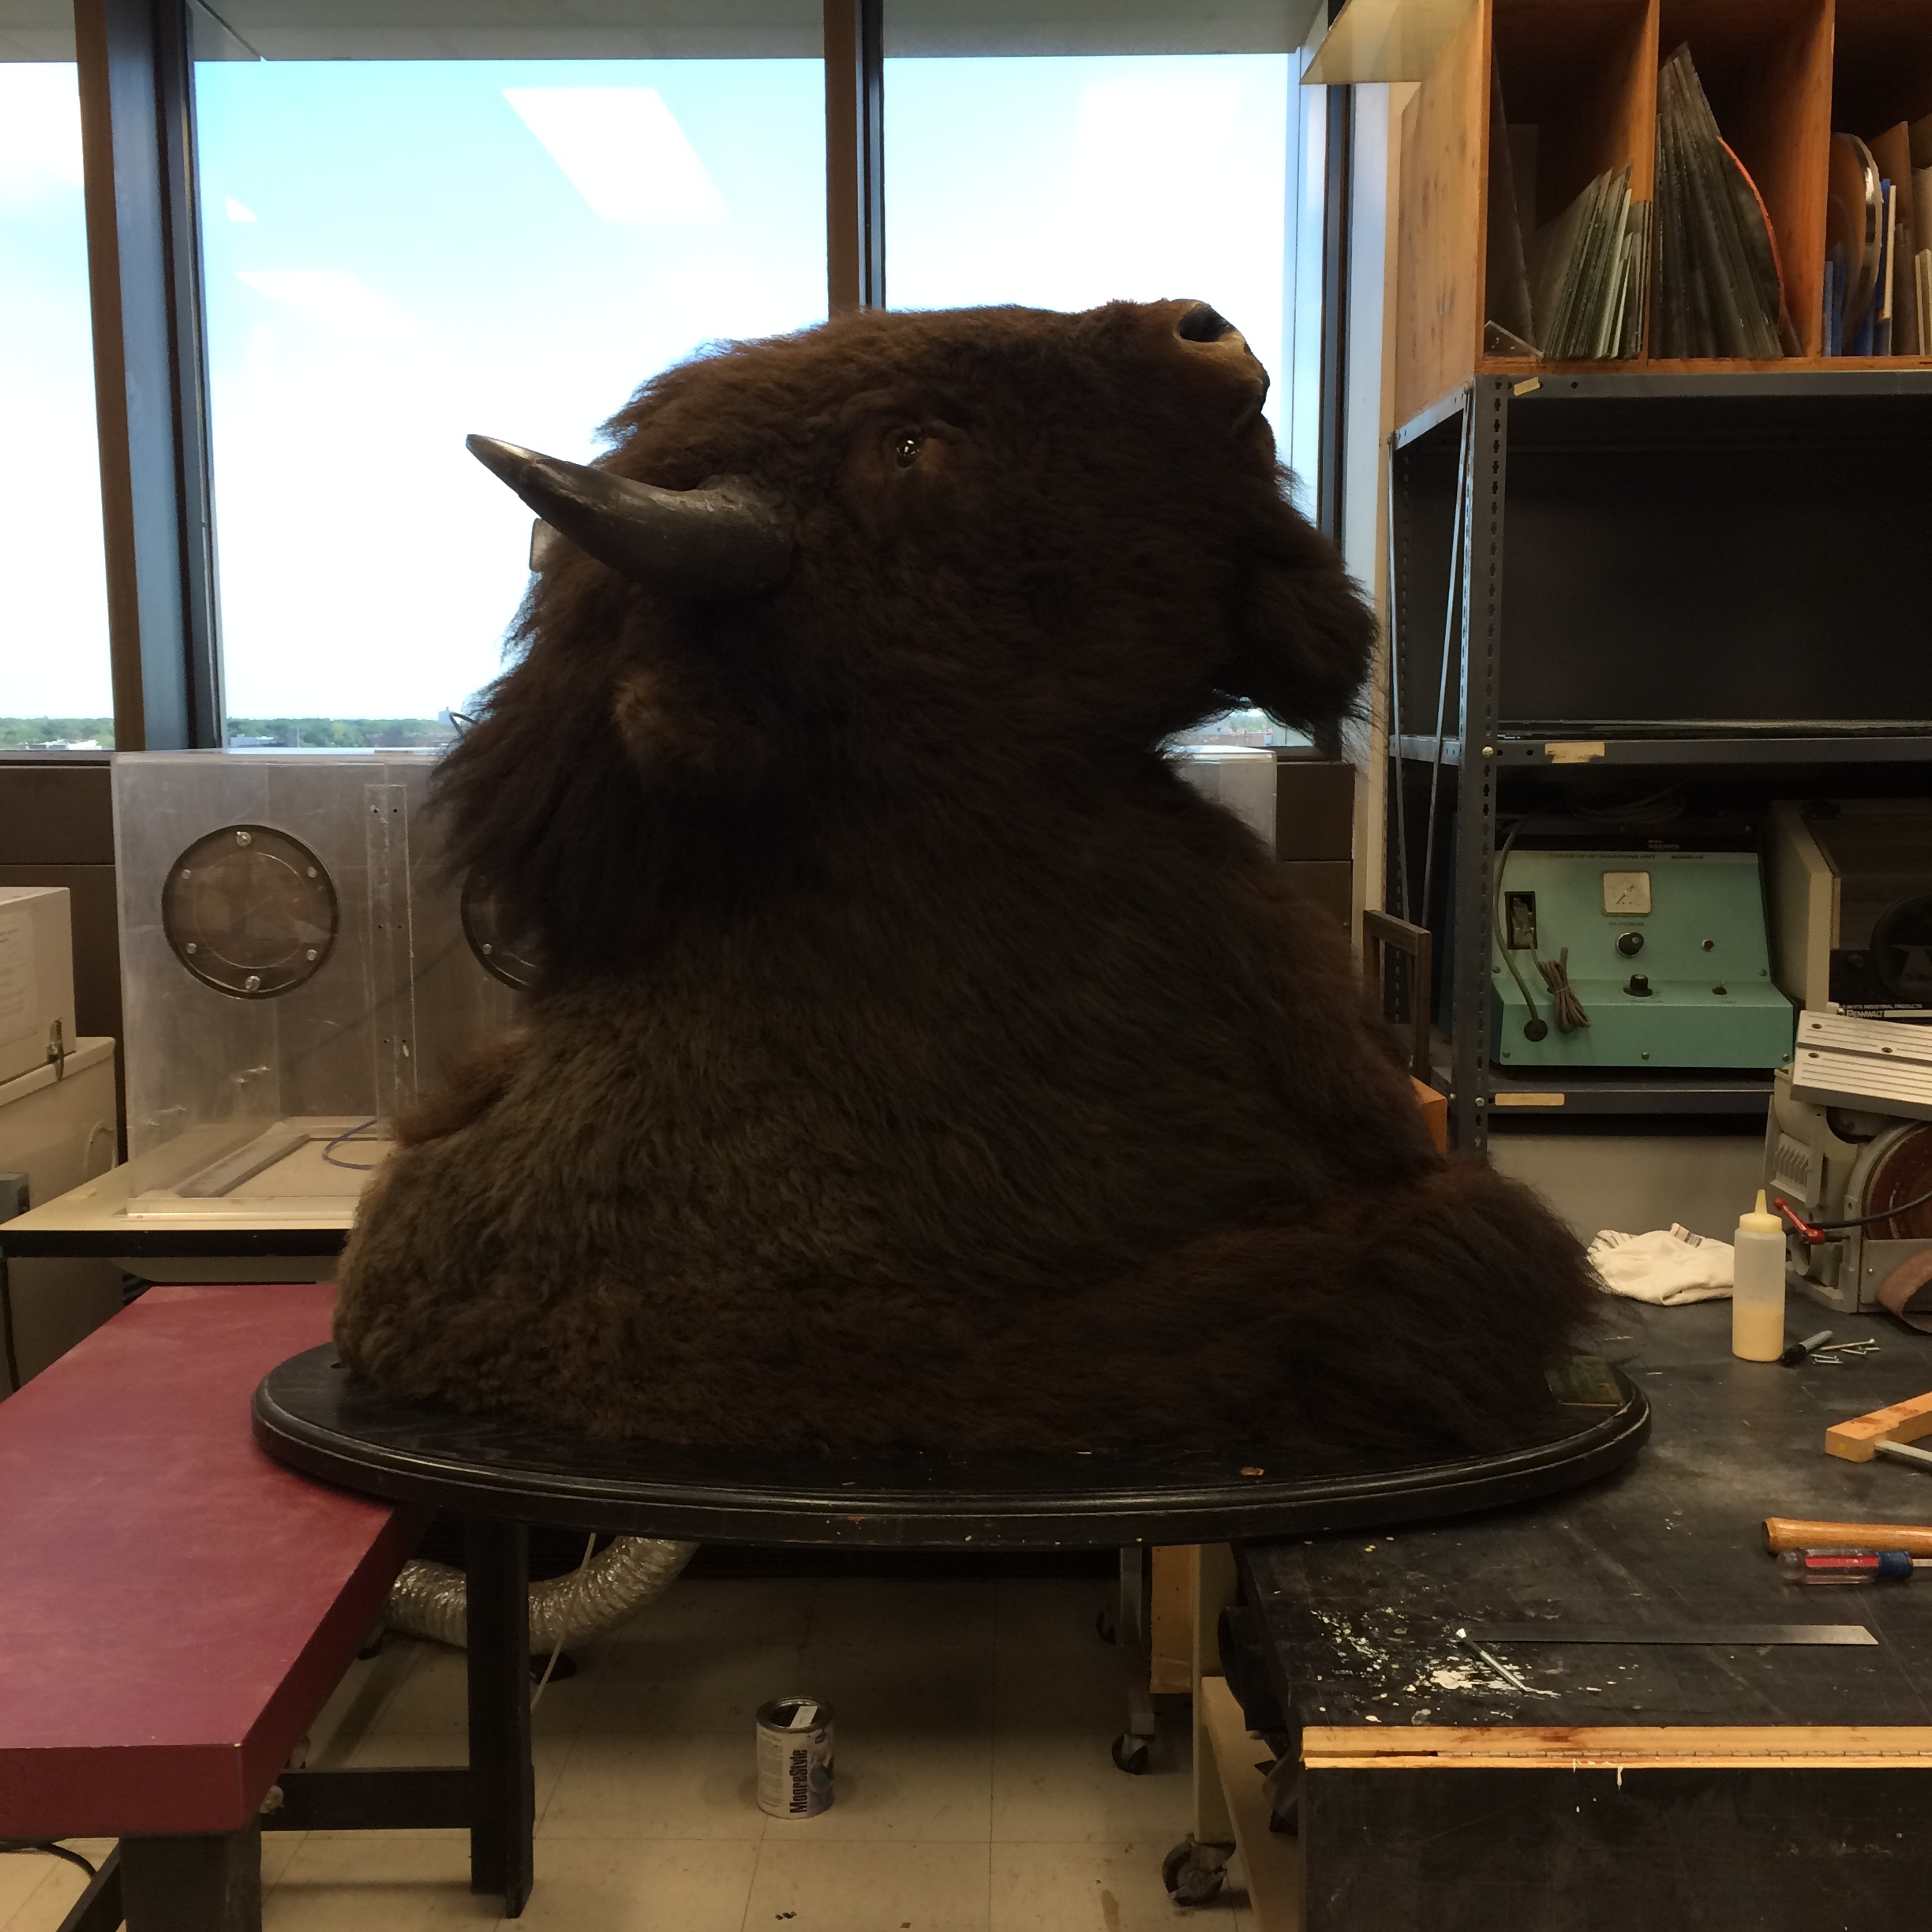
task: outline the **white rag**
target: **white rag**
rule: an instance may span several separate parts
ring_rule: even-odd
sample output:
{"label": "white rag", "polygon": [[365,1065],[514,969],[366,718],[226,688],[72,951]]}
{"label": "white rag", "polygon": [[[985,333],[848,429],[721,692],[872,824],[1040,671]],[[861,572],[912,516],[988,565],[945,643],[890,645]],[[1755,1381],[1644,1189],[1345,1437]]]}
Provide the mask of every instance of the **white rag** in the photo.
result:
{"label": "white rag", "polygon": [[1731,1244],[1694,1234],[1676,1223],[1670,1229],[1633,1234],[1608,1230],[1599,1232],[1587,1251],[1587,1259],[1608,1291],[1653,1304],[1673,1306],[1732,1295],[1734,1251]]}

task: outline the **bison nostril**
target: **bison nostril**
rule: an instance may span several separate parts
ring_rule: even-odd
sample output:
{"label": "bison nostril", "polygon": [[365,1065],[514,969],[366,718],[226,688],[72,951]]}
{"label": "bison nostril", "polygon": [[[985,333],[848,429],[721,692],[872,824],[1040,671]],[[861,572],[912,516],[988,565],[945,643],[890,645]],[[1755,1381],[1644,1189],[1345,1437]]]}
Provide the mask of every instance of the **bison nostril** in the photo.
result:
{"label": "bison nostril", "polygon": [[1235,332],[1233,325],[1208,304],[1197,301],[1185,311],[1175,324],[1175,332],[1182,340],[1210,344]]}

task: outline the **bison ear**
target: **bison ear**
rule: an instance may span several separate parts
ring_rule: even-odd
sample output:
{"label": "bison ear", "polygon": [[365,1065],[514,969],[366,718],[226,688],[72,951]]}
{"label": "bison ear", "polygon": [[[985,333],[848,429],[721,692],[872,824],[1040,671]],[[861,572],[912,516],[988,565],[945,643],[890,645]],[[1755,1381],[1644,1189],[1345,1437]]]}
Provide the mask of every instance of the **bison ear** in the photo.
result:
{"label": "bison ear", "polygon": [[1375,627],[1372,612],[1359,589],[1334,560],[1295,565],[1270,562],[1255,570],[1245,586],[1234,618],[1233,648],[1215,676],[1219,690],[1269,713],[1283,724],[1313,732],[1350,714],[1369,668]]}

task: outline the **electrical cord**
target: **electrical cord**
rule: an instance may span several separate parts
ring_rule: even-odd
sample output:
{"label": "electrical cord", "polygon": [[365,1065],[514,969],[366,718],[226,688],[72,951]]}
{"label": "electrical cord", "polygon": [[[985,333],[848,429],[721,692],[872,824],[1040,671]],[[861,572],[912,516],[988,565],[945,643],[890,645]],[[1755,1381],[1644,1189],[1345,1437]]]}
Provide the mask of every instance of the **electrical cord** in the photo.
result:
{"label": "electrical cord", "polygon": [[371,1117],[337,1135],[324,1147],[322,1158],[326,1163],[349,1170],[366,1172],[373,1171],[378,1163],[362,1163],[338,1159],[334,1152],[335,1149],[378,1125],[380,1117]]}
{"label": "electrical cord", "polygon": [[1522,995],[1530,1017],[1523,1027],[1526,1038],[1537,1043],[1548,1036],[1548,1027],[1541,1017],[1534,997],[1515,961],[1503,922],[1503,884],[1507,863],[1524,823],[1519,820],[1507,835],[1497,861],[1492,900],[1492,926],[1498,951]]}
{"label": "electrical cord", "polygon": [[85,1857],[58,1843],[51,1840],[0,1839],[0,1853],[42,1853],[57,1857],[78,1866],[92,1879],[98,1876],[97,1868]]}
{"label": "electrical cord", "polygon": [[1823,1222],[1808,1222],[1799,1216],[1783,1196],[1775,1197],[1775,1204],[1792,1223],[1796,1231],[1808,1235],[1847,1231],[1892,1220],[1932,1202],[1932,1189],[1916,1197],[1896,1204],[1884,1211],[1860,1217]]}
{"label": "electrical cord", "polygon": [[[1503,919],[1506,867],[1517,840],[1529,821],[1520,818],[1507,833],[1496,861],[1492,898],[1492,924],[1497,950],[1523,998],[1530,1017],[1523,1028],[1525,1037],[1534,1043],[1548,1037],[1548,1024],[1541,1017],[1535,998],[1512,956]],[[1591,1020],[1570,981],[1567,972],[1567,947],[1563,948],[1555,961],[1538,958],[1533,946],[1530,954],[1552,999],[1552,1018],[1559,1033],[1567,1034],[1589,1027]]]}
{"label": "electrical cord", "polygon": [[1556,960],[1534,960],[1553,999],[1553,1018],[1559,1032],[1566,1034],[1590,1026],[1591,1021],[1570,981],[1567,970],[1567,949],[1564,946]]}

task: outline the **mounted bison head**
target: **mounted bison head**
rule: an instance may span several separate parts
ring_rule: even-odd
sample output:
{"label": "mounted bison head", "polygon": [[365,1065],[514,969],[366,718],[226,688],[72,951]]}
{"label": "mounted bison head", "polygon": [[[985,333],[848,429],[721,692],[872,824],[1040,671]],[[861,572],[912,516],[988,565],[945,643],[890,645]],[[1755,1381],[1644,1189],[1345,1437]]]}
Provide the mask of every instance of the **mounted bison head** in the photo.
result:
{"label": "mounted bison head", "polygon": [[1549,1399],[1543,1379],[1593,1295],[1574,1240],[1529,1195],[1431,1148],[1408,1080],[1363,1012],[1344,942],[1247,830],[1185,784],[1161,752],[1170,734],[1239,699],[1306,726],[1341,714],[1362,679],[1371,622],[1334,552],[1289,505],[1261,408],[1267,379],[1237,334],[1204,304],[1172,301],[1064,315],[1013,309],[850,316],[798,337],[725,349],[659,376],[612,423],[613,453],[590,470],[478,444],[552,530],[518,627],[521,652],[440,780],[453,853],[546,958],[521,1032],[428,1106],[366,1196],[341,1267],[336,1335],[346,1362],[379,1388],[601,1433],[688,1443],[1046,1448],[1283,1443],[1330,1456],[1367,1441],[1486,1443]]}
{"label": "mounted bison head", "polygon": [[515,633],[522,656],[444,771],[457,852],[553,958],[608,967],[644,943],[653,893],[609,904],[612,877],[683,871],[687,886],[728,861],[714,841],[758,839],[759,821],[813,799],[915,788],[964,797],[1046,766],[1101,769],[1238,702],[1306,728],[1342,715],[1365,676],[1372,622],[1327,544],[1291,508],[1262,407],[1268,378],[1237,332],[1204,302],[1174,301],[1061,314],[1009,308],[930,314],[859,313],[797,337],[724,348],[659,376],[607,427],[614,451],[597,469],[557,462],[480,437],[471,446],[552,530]]}

